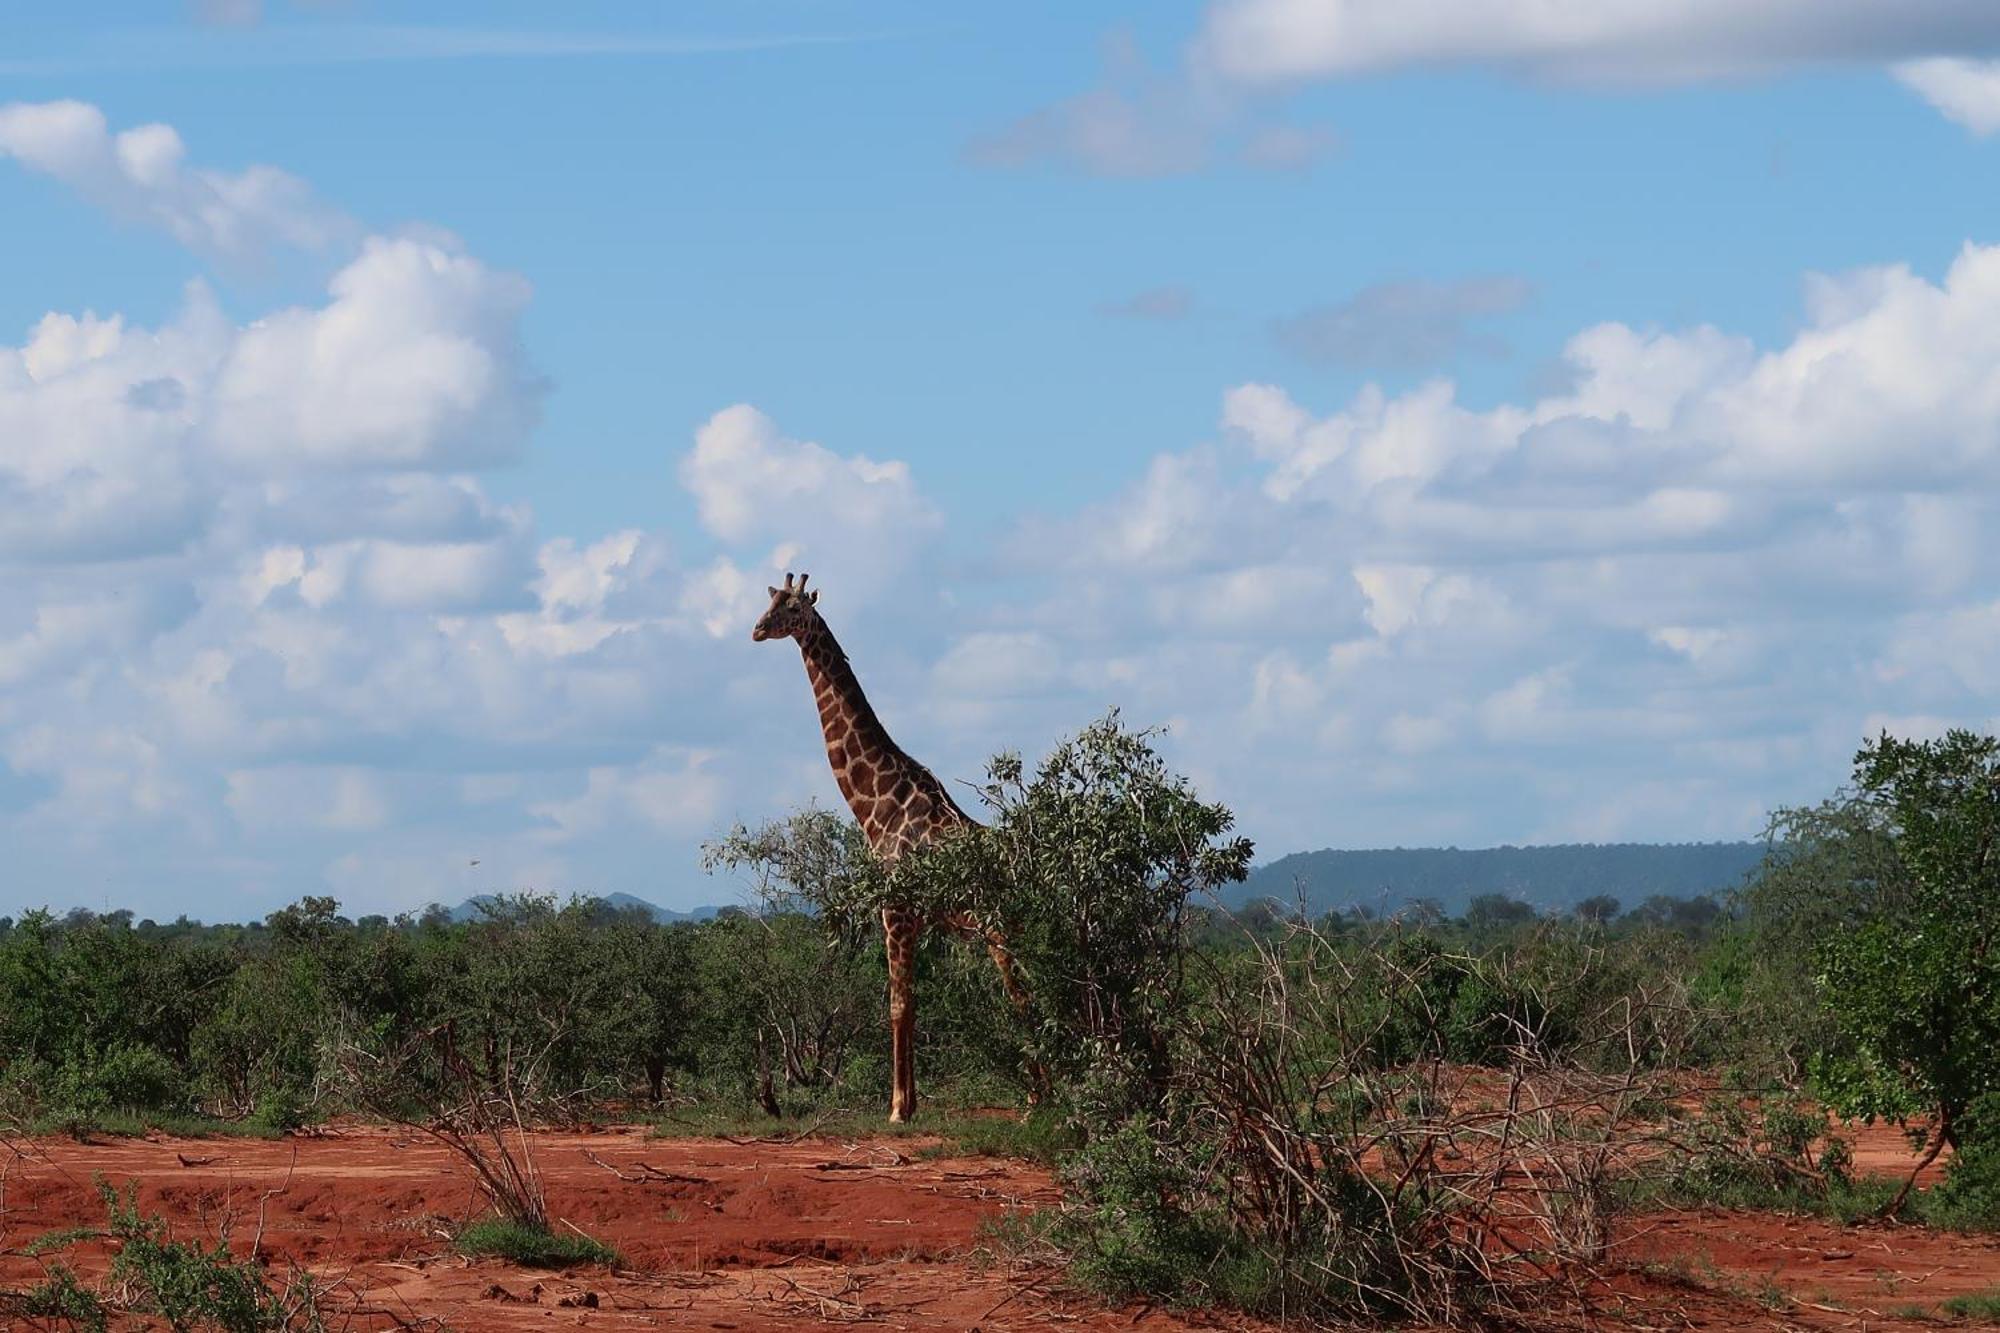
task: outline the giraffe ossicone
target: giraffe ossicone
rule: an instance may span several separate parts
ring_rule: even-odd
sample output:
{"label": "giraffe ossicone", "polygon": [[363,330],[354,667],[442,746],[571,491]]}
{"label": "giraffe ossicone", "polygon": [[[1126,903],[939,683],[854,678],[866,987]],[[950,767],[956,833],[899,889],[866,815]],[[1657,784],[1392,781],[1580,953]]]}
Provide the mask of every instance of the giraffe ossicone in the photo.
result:
{"label": "giraffe ossicone", "polygon": [[[845,654],[817,610],[818,589],[807,591],[808,575],[786,573],[783,587],[770,586],[771,606],[752,628],[752,641],[789,637],[798,643],[813,691],[829,760],[838,786],[875,855],[889,860],[974,823],[927,768],[898,747],[875,714]],[[915,1018],[913,979],[916,947],[925,928],[935,926],[979,939],[987,947],[1011,1003],[1022,1009],[1029,1003],[1003,933],[994,924],[980,922],[963,910],[926,918],[915,909],[890,905],[882,912],[888,976],[892,1056],[891,1121],[908,1121],[916,1107],[914,1056]]]}

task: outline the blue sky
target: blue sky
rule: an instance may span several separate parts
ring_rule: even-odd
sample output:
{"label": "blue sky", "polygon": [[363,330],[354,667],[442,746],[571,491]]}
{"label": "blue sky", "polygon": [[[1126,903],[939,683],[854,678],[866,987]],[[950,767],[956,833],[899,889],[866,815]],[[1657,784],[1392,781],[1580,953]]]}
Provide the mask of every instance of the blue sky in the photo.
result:
{"label": "blue sky", "polygon": [[703,837],[833,793],[796,660],[746,638],[766,581],[802,564],[898,738],[951,779],[1001,747],[1035,752],[1113,704],[1167,727],[1176,758],[1274,855],[1306,846],[1751,836],[1770,807],[1824,794],[1868,730],[1990,724],[2000,605],[1989,523],[2000,462],[2000,258],[1992,228],[2000,18],[1968,0],[1921,0],[1892,23],[1862,0],[1700,0],[1671,17],[1619,0],[1572,19],[1514,0],[1248,0],[1128,5],[425,5],[230,3],[10,8],[0,22],[0,211],[9,220],[0,345],[0,823],[17,865],[0,911],[39,901],[239,917],[318,891],[370,912],[499,887],[635,892],[677,906],[726,895],[695,868]]}

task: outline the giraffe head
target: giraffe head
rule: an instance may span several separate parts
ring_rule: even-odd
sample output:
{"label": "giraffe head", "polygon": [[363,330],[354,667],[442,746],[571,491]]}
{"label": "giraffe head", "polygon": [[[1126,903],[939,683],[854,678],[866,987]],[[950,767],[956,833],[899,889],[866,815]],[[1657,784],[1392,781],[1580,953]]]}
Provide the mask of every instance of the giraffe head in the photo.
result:
{"label": "giraffe head", "polygon": [[795,585],[793,574],[786,573],[784,587],[770,587],[771,605],[753,628],[752,639],[759,642],[773,638],[798,637],[820,620],[815,607],[818,596],[818,590],[808,591],[806,587],[808,575],[798,574]]}

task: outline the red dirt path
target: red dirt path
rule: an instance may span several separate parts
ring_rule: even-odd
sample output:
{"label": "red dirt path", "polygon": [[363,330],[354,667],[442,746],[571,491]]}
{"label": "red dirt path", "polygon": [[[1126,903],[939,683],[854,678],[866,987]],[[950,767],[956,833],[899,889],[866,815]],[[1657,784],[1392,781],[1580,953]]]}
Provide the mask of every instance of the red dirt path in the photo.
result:
{"label": "red dirt path", "polygon": [[[334,1135],[283,1142],[224,1140],[37,1140],[0,1153],[0,1290],[18,1290],[40,1279],[44,1263],[21,1248],[48,1231],[103,1223],[93,1178],[138,1183],[141,1210],[168,1216],[177,1234],[212,1239],[226,1230],[237,1253],[248,1253],[262,1221],[262,1251],[280,1272],[288,1260],[340,1281],[357,1330],[444,1324],[455,1330],[710,1328],[746,1331],[874,1325],[914,1329],[1129,1328],[1260,1327],[1250,1322],[1142,1309],[1112,1310],[1061,1292],[1060,1273],[977,1261],[981,1224],[1014,1209],[1046,1207],[1058,1199],[1046,1171],[992,1159],[914,1160],[922,1139],[740,1144],[717,1140],[654,1140],[636,1128],[535,1138],[553,1216],[617,1247],[629,1268],[552,1274],[455,1256],[446,1236],[483,1206],[463,1167],[429,1139],[376,1128],[348,1128]],[[1897,1228],[1852,1228],[1766,1215],[1695,1213],[1638,1219],[1617,1248],[1635,1267],[1600,1291],[1599,1328],[1937,1328],[1892,1317],[1902,1309],[2000,1285],[2000,1241]],[[63,1253],[88,1276],[101,1275],[110,1258],[103,1241],[88,1240]],[[1775,1312],[1754,1297],[1768,1277],[1799,1302]],[[644,1181],[641,1163],[681,1179]]]}

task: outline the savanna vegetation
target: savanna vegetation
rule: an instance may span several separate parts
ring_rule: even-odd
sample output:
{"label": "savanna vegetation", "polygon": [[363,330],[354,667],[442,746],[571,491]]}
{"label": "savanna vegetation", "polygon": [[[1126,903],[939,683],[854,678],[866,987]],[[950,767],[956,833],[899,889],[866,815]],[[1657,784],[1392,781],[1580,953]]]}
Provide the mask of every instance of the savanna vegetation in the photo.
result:
{"label": "savanna vegetation", "polygon": [[[879,1116],[889,1082],[876,911],[884,903],[967,906],[1006,929],[1033,996],[1025,1012],[1006,1004],[982,952],[938,937],[921,958],[918,1062],[929,1121],[979,1151],[1031,1153],[1055,1164],[1065,1207],[1020,1227],[1012,1242],[1062,1254],[1075,1281],[1108,1293],[1313,1317],[1457,1320],[1517,1307],[1601,1262],[1621,1211],[1688,1199],[2000,1229],[2000,741],[1960,731],[1923,744],[1881,737],[1858,754],[1851,784],[1816,806],[1779,812],[1763,863],[1727,898],[1655,896],[1629,907],[1600,893],[1554,915],[1487,893],[1454,912],[1422,900],[1389,917],[1311,914],[1275,898],[1229,914],[1215,905],[1252,860],[1228,810],[1201,797],[1114,714],[1029,767],[1003,755],[978,791],[983,828],[890,868],[874,860],[847,819],[816,810],[718,840],[710,859],[752,878],[757,909],[671,926],[594,901],[508,896],[465,923],[443,915],[347,920],[333,901],[311,897],[250,926],[160,924],[80,911],[0,922],[0,1120],[42,1132],[117,1133],[147,1126],[272,1136],[347,1114],[397,1120],[451,1143],[497,1204],[498,1220],[461,1243],[532,1251],[548,1232],[520,1135],[526,1125],[650,1117],[675,1134],[779,1119],[796,1128]],[[1912,1166],[1951,1153],[1939,1186],[1858,1179],[1830,1111],[1908,1126]],[[956,1120],[953,1107],[1021,1104],[1045,1076],[1048,1095],[1021,1120]],[[284,1293],[254,1283],[228,1299],[281,1305]],[[148,1234],[110,1198],[115,1223]]]}

